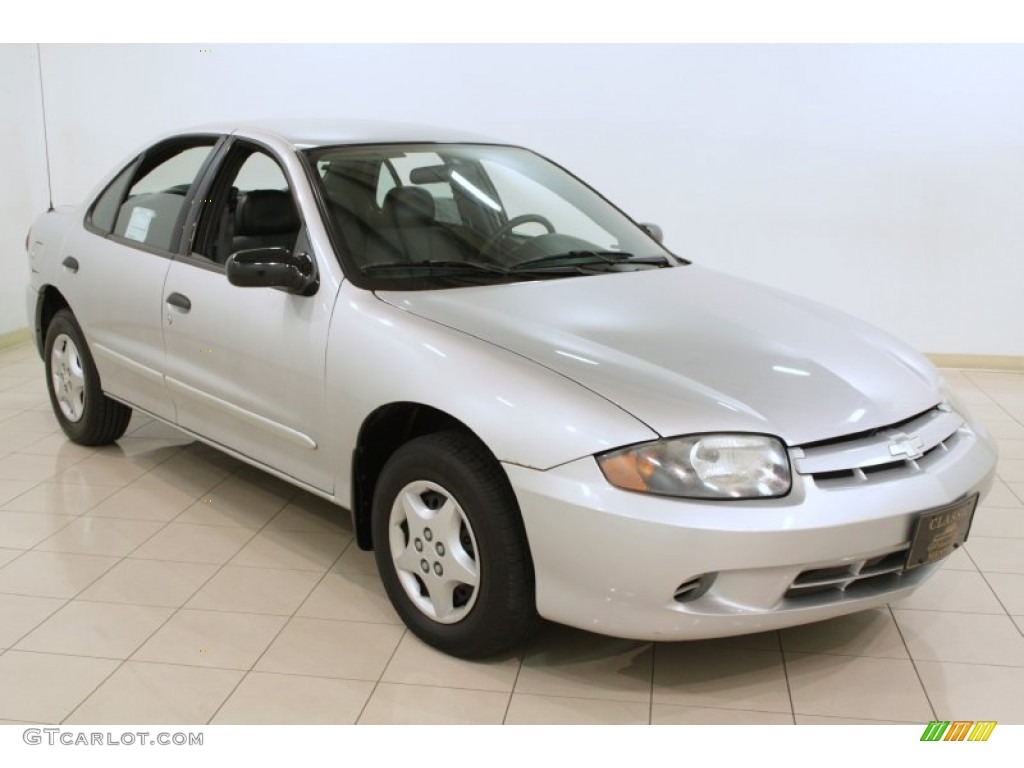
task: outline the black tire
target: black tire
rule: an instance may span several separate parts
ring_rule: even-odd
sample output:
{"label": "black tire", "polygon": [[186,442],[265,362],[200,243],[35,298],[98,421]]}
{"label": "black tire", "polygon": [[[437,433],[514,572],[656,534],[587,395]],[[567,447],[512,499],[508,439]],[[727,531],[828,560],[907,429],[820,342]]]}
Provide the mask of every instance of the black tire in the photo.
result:
{"label": "black tire", "polygon": [[[404,622],[420,639],[446,653],[463,658],[491,656],[520,646],[537,625],[532,561],[519,509],[506,475],[487,449],[472,436],[457,432],[441,432],[415,438],[398,449],[387,462],[377,482],[373,500],[372,529],[376,561],[387,595]],[[454,607],[444,622],[437,619],[420,606],[432,600],[427,584],[420,573],[398,568],[395,552],[413,547],[416,537],[411,530],[392,525],[392,514],[402,494],[412,488],[409,498],[419,498],[428,510],[444,506],[434,495],[453,500],[460,520],[458,542],[436,557],[435,549],[453,529],[439,524],[436,540],[423,528],[425,551],[408,552],[419,564],[427,563],[426,578],[443,592],[432,574],[439,564],[450,569],[448,580],[468,554],[479,578],[475,588],[463,583],[454,588],[451,600]],[[429,489],[419,496],[419,487],[428,484],[442,490]],[[419,589],[419,605],[409,593]],[[395,512],[397,520],[405,513]]]}
{"label": "black tire", "polygon": [[[64,433],[75,443],[90,446],[104,445],[114,442],[124,434],[132,415],[132,409],[104,395],[95,364],[80,327],[70,310],[62,309],[54,315],[47,329],[44,348],[44,358],[48,391],[54,413]],[[54,347],[59,345],[68,354],[73,368],[79,373],[83,385],[79,394],[72,398],[65,392],[65,402],[70,410],[78,409],[78,413],[64,413],[57,390],[62,389],[54,370]]]}

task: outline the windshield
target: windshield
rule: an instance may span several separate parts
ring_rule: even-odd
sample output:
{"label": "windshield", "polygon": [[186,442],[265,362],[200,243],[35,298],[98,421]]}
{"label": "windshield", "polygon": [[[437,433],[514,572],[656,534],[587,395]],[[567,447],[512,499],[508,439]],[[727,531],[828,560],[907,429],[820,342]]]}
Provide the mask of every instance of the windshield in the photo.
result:
{"label": "windshield", "polygon": [[320,186],[331,233],[343,249],[343,259],[358,283],[368,288],[416,289],[540,279],[552,279],[675,266],[683,263],[598,194],[558,166],[522,148],[489,145],[407,144],[318,148],[306,152]]}

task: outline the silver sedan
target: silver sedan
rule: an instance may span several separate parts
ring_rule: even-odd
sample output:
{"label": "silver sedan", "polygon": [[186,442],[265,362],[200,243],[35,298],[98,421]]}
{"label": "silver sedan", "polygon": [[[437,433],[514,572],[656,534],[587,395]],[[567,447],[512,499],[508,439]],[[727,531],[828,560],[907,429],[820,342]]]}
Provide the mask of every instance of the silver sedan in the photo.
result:
{"label": "silver sedan", "polygon": [[638,224],[566,170],[528,150],[469,135],[407,125],[326,124],[214,126],[170,135],[138,151],[102,182],[82,207],[46,212],[30,229],[28,307],[46,369],[55,417],[71,440],[92,446],[118,440],[136,409],[338,505],[352,515],[359,545],[374,550],[382,580],[397,611],[417,636],[450,653],[471,658],[519,645],[541,617],[613,636],[657,640],[692,639],[771,630],[869,608],[907,595],[966,540],[976,505],[993,480],[994,444],[923,357],[878,331],[824,306],[697,266],[665,249],[657,226]]}

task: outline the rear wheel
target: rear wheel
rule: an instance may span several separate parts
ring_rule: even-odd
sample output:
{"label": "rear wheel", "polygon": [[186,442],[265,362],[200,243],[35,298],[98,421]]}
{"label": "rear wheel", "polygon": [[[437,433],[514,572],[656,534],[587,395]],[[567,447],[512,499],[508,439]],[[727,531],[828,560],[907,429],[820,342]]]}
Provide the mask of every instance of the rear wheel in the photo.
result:
{"label": "rear wheel", "polygon": [[123,435],[131,418],[132,409],[105,396],[102,391],[96,367],[77,321],[69,310],[63,309],[55,314],[47,330],[44,351],[48,389],[54,413],[63,431],[74,442],[84,445],[104,445],[115,441]]}
{"label": "rear wheel", "polygon": [[443,432],[416,438],[398,449],[385,466],[377,483],[373,507],[373,535],[377,565],[391,601],[409,628],[425,642],[447,653],[467,658],[492,655],[519,646],[537,622],[532,568],[526,538],[515,497],[502,470],[483,445],[473,437],[456,432]]}

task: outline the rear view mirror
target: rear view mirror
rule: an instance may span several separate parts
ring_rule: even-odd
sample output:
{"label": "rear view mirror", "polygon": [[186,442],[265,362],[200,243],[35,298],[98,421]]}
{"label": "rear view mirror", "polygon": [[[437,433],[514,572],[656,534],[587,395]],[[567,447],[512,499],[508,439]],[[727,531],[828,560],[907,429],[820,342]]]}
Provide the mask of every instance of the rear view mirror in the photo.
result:
{"label": "rear view mirror", "polygon": [[423,166],[412,169],[409,175],[409,179],[411,183],[416,185],[446,182],[450,181],[450,171],[448,167],[444,165],[436,165],[432,166]]}
{"label": "rear view mirror", "polygon": [[287,248],[274,247],[239,251],[231,255],[226,262],[226,273],[230,284],[242,287],[268,287],[281,288],[300,295],[310,295],[316,292],[318,281],[313,261],[307,253],[292,254]]}

